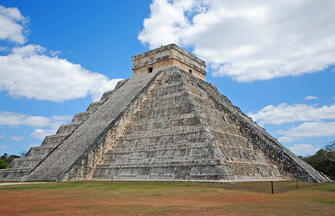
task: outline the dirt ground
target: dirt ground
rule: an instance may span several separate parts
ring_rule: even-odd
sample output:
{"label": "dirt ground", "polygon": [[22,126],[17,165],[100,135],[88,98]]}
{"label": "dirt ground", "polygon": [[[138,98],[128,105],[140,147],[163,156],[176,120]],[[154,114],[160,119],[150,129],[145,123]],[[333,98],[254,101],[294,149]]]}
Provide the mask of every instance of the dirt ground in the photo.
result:
{"label": "dirt ground", "polygon": [[184,216],[193,215],[258,215],[262,216],[281,215],[289,216],[302,215],[335,215],[335,184],[316,184],[300,183],[298,191],[294,182],[274,182],[275,194],[271,194],[270,182],[260,182],[229,184],[217,184],[191,183],[189,188],[186,183],[158,182],[93,182],[52,183],[4,186],[0,186],[0,216],[11,216],[22,215],[29,216],[70,215],[92,215],[96,216],[115,215],[180,215]]}

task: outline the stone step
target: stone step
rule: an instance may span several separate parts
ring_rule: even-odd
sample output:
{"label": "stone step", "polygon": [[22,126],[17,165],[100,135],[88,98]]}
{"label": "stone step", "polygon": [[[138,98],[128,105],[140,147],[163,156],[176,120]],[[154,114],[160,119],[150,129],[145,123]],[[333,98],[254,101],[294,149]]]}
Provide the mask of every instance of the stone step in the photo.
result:
{"label": "stone step", "polygon": [[146,136],[130,136],[122,137],[118,140],[123,141],[132,141],[136,140],[136,142],[146,142],[144,141],[151,142],[155,142],[160,144],[172,142],[177,143],[185,143],[186,141],[195,142],[203,142],[207,141],[212,137],[210,137],[208,132],[204,130],[200,130],[198,131],[184,132],[180,132],[173,134],[162,134]]}
{"label": "stone step", "polygon": [[33,168],[40,160],[44,158],[44,156],[34,156],[36,157],[31,157],[17,158],[11,162],[9,168],[14,168],[18,169],[20,168],[24,169]]}
{"label": "stone step", "polygon": [[42,157],[48,154],[54,147],[45,147],[41,146],[43,147],[33,147],[29,150],[28,154],[23,158],[39,157],[41,156]]}
{"label": "stone step", "polygon": [[30,170],[31,169],[3,169],[1,170],[0,171],[0,182],[3,181],[20,181],[23,176],[27,174]]}
{"label": "stone step", "polygon": [[53,135],[50,135],[45,137],[44,141],[42,142],[41,146],[46,147],[54,147],[61,143],[61,142],[67,138],[70,134],[57,134]]}
{"label": "stone step", "polygon": [[69,124],[64,124],[60,126],[56,134],[69,134],[73,132],[80,124],[81,123],[67,123]]}
{"label": "stone step", "polygon": [[96,111],[104,102],[105,101],[95,101],[97,102],[92,102],[89,106],[86,111],[92,113]]}
{"label": "stone step", "polygon": [[100,101],[104,101],[111,97],[112,94],[114,94],[114,92],[118,90],[114,89],[109,91],[104,92],[100,100]]}
{"label": "stone step", "polygon": [[128,130],[126,132],[125,138],[129,138],[141,136],[141,137],[145,137],[163,135],[163,136],[174,135],[180,133],[192,133],[196,132],[203,131],[203,126],[199,124],[195,124],[197,125],[190,125],[186,126],[182,125],[183,126],[177,126],[160,129],[160,128],[157,129],[149,128],[145,130],[137,130],[137,128],[128,128]]}
{"label": "stone step", "polygon": [[157,145],[158,143],[136,143],[129,145],[130,144],[121,145],[123,144],[118,144],[114,149],[110,150],[107,151],[106,155],[112,154],[116,154],[121,153],[119,154],[135,152],[140,152],[144,151],[145,152],[149,152],[173,150],[184,150],[200,148],[209,148],[207,147],[211,145],[211,142],[200,142],[198,143],[186,143],[174,144],[176,143],[161,144]]}
{"label": "stone step", "polygon": [[108,165],[117,167],[122,166],[131,166],[129,167],[135,166],[141,164],[151,164],[151,166],[155,166],[160,164],[163,163],[172,163],[173,161],[177,161],[180,163],[190,160],[194,161],[199,160],[206,160],[211,159],[211,160],[215,159],[215,155],[208,155],[204,156],[204,155],[200,156],[194,155],[182,155],[162,156],[157,155],[159,156],[148,157],[144,156],[140,157],[141,156],[134,155],[134,157],[128,157],[128,156],[113,158],[108,160],[107,158],[104,163],[104,164],[108,164]]}
{"label": "stone step", "polygon": [[88,118],[91,114],[91,112],[83,112],[75,114],[74,119],[73,117],[72,123],[76,124],[76,123],[80,124]]}
{"label": "stone step", "polygon": [[142,120],[140,119],[146,120],[155,119],[159,119],[167,117],[176,117],[184,114],[188,114],[194,112],[194,107],[191,103],[187,104],[185,103],[184,105],[168,107],[163,107],[153,108],[145,110],[138,111],[134,116],[134,119],[137,119]]}
{"label": "stone step", "polygon": [[108,177],[115,179],[125,178],[130,177],[130,179],[134,179],[138,178],[143,179],[163,179],[167,178],[182,179],[187,179],[190,177],[193,179],[230,179],[234,176],[232,176],[230,168],[226,166],[221,166],[219,169],[214,163],[198,164],[186,164],[178,163],[171,166],[167,166],[163,165],[159,166],[154,166],[150,165],[141,167],[142,166],[128,167],[114,167],[116,168],[98,166],[96,171],[94,174],[94,178],[97,177],[103,178],[103,176]]}
{"label": "stone step", "polygon": [[179,158],[179,160],[175,160],[163,161],[161,160],[149,162],[149,161],[138,162],[120,163],[110,163],[98,164],[97,167],[115,168],[134,167],[151,167],[149,166],[155,167],[176,166],[191,166],[198,165],[196,166],[215,165],[228,165],[225,163],[227,162],[222,160],[222,158],[218,159],[214,158],[191,158],[193,159],[185,158]]}
{"label": "stone step", "polygon": [[129,79],[124,79],[126,80],[122,80],[118,81],[118,82],[115,87],[115,91],[116,90],[123,86]]}

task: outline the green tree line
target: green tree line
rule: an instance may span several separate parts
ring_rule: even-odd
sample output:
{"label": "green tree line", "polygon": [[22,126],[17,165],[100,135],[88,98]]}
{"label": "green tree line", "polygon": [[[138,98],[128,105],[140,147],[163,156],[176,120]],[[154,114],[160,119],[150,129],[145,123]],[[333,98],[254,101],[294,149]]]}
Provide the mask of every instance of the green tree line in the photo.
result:
{"label": "green tree line", "polygon": [[14,155],[10,155],[10,156],[6,153],[5,153],[1,156],[0,157],[0,169],[6,169],[10,163],[14,158],[20,158],[20,156]]}
{"label": "green tree line", "polygon": [[335,180],[335,141],[332,141],[327,145],[323,148],[319,150],[313,155],[305,157],[301,157],[301,158],[312,166],[317,170],[320,171],[329,177],[333,180]]}

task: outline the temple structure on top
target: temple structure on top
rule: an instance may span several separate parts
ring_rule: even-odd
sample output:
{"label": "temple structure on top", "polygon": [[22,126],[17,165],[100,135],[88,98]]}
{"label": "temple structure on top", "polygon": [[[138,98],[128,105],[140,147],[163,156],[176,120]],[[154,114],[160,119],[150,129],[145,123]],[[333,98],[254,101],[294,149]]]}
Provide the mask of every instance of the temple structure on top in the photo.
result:
{"label": "temple structure on top", "polygon": [[133,65],[133,73],[138,74],[149,73],[173,66],[175,66],[205,81],[206,77],[206,65],[205,61],[204,61],[199,58],[180,48],[175,44],[171,44],[166,46],[162,46],[159,48],[154,49],[132,57]]}
{"label": "temple structure on top", "polygon": [[132,57],[134,75],[129,79],[118,82],[115,89],[105,92],[99,101],[92,102],[85,111],[74,115],[72,122],[60,126],[56,134],[45,137],[41,146],[31,148],[24,158],[13,159],[8,169],[0,170],[0,181],[64,181],[101,179],[105,180],[136,181],[187,181],[220,182],[253,181],[276,181],[297,178],[304,181],[321,182],[330,182],[328,178],[297,157],[238,108],[213,85],[206,82],[206,63],[173,43]]}

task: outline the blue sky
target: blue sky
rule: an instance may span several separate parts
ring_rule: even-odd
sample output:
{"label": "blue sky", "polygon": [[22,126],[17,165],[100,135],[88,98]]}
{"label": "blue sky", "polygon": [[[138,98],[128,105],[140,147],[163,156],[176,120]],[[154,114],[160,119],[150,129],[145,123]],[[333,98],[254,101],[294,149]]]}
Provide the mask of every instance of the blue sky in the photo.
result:
{"label": "blue sky", "polygon": [[264,1],[187,0],[121,1],[44,1],[40,0],[30,1],[1,0],[0,5],[0,153],[17,154],[41,143],[45,135],[53,134],[60,124],[69,122],[75,113],[84,112],[91,101],[99,99],[102,92],[113,88],[118,80],[132,77],[131,56],[159,46],[174,42],[203,59],[207,62],[208,73],[207,81],[216,85],[219,90],[287,147],[299,155],[311,154],[335,138],[335,94],[334,90],[335,72],[335,5],[333,0],[318,2],[309,0],[272,2]]}

